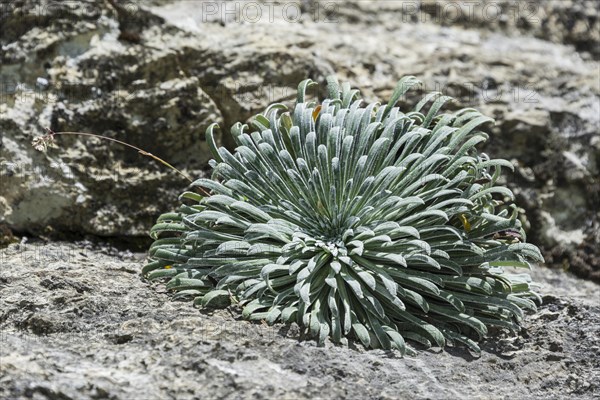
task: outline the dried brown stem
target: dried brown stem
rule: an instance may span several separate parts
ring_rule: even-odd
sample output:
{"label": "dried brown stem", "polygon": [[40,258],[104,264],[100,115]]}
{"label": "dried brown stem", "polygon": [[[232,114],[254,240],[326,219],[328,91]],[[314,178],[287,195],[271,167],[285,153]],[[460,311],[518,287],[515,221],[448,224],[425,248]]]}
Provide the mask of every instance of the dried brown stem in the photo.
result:
{"label": "dried brown stem", "polygon": [[[81,136],[92,137],[117,143],[135,150],[142,155],[150,157],[164,165],[173,170],[186,179],[191,182],[193,182],[193,179],[163,159],[135,146],[117,139],[112,138],[95,134],[82,132],[55,132],[48,128],[46,128],[48,134],[41,138],[42,142],[44,140],[52,141],[53,137],[59,135],[74,135]],[[210,196],[210,194],[200,187],[195,187],[202,195],[206,196]]]}

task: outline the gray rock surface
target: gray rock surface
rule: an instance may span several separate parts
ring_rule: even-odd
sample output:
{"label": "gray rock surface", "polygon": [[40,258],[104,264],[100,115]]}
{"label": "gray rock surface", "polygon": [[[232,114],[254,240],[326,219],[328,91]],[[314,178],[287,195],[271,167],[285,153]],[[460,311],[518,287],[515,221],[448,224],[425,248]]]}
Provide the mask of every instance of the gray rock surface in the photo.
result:
{"label": "gray rock surface", "polygon": [[238,310],[206,312],[195,309],[187,302],[172,302],[161,284],[151,286],[138,277],[144,255],[88,244],[27,242],[23,244],[13,244],[0,252],[4,266],[0,272],[0,398],[67,399],[93,398],[112,399],[263,399],[395,399],[399,398],[430,399],[590,399],[600,397],[600,320],[599,289],[596,284],[545,268],[533,270],[545,302],[536,315],[527,315],[519,338],[495,334],[484,343],[481,357],[475,357],[463,348],[451,348],[444,352],[421,350],[417,356],[401,358],[392,353],[377,350],[366,351],[359,345],[317,347],[313,341],[304,341],[297,326],[255,324],[242,320]]}

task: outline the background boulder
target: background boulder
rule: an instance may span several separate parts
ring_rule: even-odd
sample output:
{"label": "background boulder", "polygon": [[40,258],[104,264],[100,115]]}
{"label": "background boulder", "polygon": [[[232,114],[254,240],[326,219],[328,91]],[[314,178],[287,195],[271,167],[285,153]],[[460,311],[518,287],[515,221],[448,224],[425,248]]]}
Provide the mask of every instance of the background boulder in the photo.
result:
{"label": "background boulder", "polygon": [[211,121],[223,126],[222,144],[231,145],[228,129],[235,121],[244,121],[273,101],[292,104],[298,82],[308,77],[321,82],[331,73],[359,88],[368,101],[387,99],[400,76],[414,74],[425,84],[401,103],[409,108],[423,92],[437,90],[458,99],[451,107],[475,106],[497,120],[483,151],[493,156],[511,159],[517,171],[505,178],[527,213],[529,240],[541,246],[548,263],[600,282],[600,181],[600,100],[597,3],[592,1],[522,2],[505,0],[493,2],[422,1],[265,3],[164,1],[138,2],[94,1],[62,2],[15,1],[2,4],[0,39],[2,47],[0,78],[3,86],[0,104],[0,223],[13,234],[55,237],[110,237],[146,245],[147,232],[158,215],[177,206],[177,196],[189,182],[149,158],[108,142],[78,137],[57,137],[58,148],[44,154],[36,152],[29,143],[48,126],[55,131],[82,131],[118,138],[157,155],[194,178],[204,175],[209,155],[203,135]]}

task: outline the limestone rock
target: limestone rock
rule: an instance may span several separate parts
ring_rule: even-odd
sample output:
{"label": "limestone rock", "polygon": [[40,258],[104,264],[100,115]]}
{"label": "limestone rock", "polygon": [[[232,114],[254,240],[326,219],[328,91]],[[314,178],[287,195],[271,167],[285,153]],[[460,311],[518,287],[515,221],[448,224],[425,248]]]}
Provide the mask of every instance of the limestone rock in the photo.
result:
{"label": "limestone rock", "polygon": [[209,157],[203,135],[210,122],[219,122],[224,129],[222,143],[232,146],[227,130],[234,122],[244,121],[273,101],[292,104],[298,82],[309,77],[321,82],[332,72],[361,90],[367,101],[387,99],[399,77],[412,73],[424,82],[424,86],[400,102],[409,108],[423,92],[437,90],[457,98],[457,103],[449,107],[472,106],[497,119],[484,152],[514,161],[516,173],[505,178],[528,215],[529,239],[542,247],[549,264],[569,268],[580,275],[600,281],[599,238],[600,83],[598,78],[598,4],[582,0],[547,2],[518,2],[510,1],[470,3],[473,9],[464,9],[466,2],[325,2],[309,1],[297,3],[216,2],[156,1],[120,7],[110,2],[63,3],[40,9],[36,1],[11,2],[2,15],[2,82],[6,83],[0,105],[1,161],[0,222],[21,234],[69,233],[119,237],[144,237],[157,215],[173,208],[187,182],[155,162],[128,149],[91,139],[59,137],[59,146],[45,156],[34,152],[28,143],[47,126],[54,130],[87,131],[123,140],[156,154],[194,178],[202,176]]}

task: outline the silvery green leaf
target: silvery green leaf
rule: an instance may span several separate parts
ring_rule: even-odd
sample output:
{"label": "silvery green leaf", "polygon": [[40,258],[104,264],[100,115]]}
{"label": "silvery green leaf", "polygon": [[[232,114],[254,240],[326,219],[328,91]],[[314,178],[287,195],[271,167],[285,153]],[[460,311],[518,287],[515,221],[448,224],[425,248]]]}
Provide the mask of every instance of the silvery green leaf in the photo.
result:
{"label": "silvery green leaf", "polygon": [[212,308],[224,308],[230,305],[231,301],[229,292],[225,290],[212,290],[202,297],[201,303],[203,307]]}

